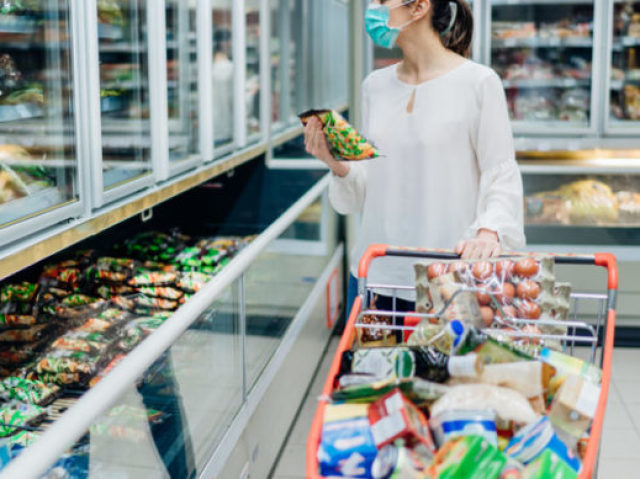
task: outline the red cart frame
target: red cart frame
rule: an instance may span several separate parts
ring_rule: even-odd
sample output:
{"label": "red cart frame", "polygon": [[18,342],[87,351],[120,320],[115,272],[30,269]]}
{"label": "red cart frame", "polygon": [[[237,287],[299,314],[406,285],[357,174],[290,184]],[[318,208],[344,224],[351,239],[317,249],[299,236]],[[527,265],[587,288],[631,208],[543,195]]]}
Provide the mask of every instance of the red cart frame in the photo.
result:
{"label": "red cart frame", "polygon": [[[339,371],[342,354],[353,346],[356,336],[357,321],[367,300],[367,278],[370,265],[375,258],[386,256],[405,257],[440,260],[460,258],[451,252],[389,246],[378,244],[370,245],[360,261],[358,272],[358,292],[327,377],[307,441],[306,454],[306,474],[308,479],[321,479],[317,455],[321,437],[324,412],[333,390],[334,380]],[[608,286],[606,295],[596,297],[604,302],[604,321],[601,358],[602,376],[601,391],[581,471],[579,475],[580,479],[591,478],[598,459],[603,423],[610,385],[615,328],[616,307],[618,284],[618,270],[616,257],[611,254],[604,253],[591,255],[553,255],[556,264],[575,264],[600,266],[608,269]],[[600,324],[597,325],[594,348],[597,346]],[[596,295],[582,295],[592,297]]]}

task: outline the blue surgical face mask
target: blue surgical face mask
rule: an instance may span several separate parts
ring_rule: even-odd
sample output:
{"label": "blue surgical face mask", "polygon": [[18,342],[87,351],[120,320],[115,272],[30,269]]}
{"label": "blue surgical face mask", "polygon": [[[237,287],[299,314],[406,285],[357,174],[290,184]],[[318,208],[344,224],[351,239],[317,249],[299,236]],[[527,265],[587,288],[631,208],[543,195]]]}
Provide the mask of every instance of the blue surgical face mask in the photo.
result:
{"label": "blue surgical face mask", "polygon": [[410,0],[391,8],[385,5],[375,4],[370,4],[367,9],[365,15],[365,28],[374,43],[382,47],[390,49],[394,47],[398,36],[402,30],[414,21],[412,20],[399,27],[390,27],[389,24],[390,11],[397,8],[410,4],[414,0]]}

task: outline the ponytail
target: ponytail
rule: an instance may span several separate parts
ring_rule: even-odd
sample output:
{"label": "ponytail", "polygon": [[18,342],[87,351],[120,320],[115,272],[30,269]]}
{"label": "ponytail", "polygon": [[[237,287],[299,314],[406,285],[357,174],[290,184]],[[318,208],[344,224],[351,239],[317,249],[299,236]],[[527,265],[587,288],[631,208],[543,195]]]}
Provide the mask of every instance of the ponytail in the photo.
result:
{"label": "ponytail", "polygon": [[436,32],[440,33],[443,44],[449,49],[462,56],[469,57],[471,53],[471,46],[474,24],[472,11],[466,0],[432,0],[433,11],[432,18],[432,25]]}

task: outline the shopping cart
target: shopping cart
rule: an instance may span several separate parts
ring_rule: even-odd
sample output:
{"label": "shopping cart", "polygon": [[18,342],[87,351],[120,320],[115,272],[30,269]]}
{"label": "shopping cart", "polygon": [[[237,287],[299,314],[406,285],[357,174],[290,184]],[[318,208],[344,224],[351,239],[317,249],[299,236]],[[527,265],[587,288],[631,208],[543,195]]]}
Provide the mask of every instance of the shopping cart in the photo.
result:
{"label": "shopping cart", "polygon": [[[549,335],[523,332],[520,328],[532,320],[510,320],[510,326],[518,337],[526,336],[532,340],[558,340],[567,354],[586,353],[590,362],[599,363],[602,370],[601,391],[579,479],[591,478],[596,468],[603,424],[610,383],[615,329],[615,314],[618,284],[618,270],[616,256],[609,254],[589,255],[553,255],[556,264],[588,265],[604,267],[608,269],[608,287],[606,293],[599,294],[575,292],[571,294],[571,315],[569,321],[545,321],[546,324],[566,327],[566,334]],[[375,244],[369,247],[360,261],[358,272],[358,295],[355,300],[324,386],[308,438],[306,454],[307,479],[320,479],[317,454],[321,438],[324,412],[334,387],[334,380],[339,371],[343,352],[352,348],[359,328],[393,330],[405,332],[415,328],[410,325],[382,326],[361,323],[363,316],[369,314],[399,318],[405,317],[415,325],[417,320],[441,316],[451,303],[445,304],[441,311],[431,314],[406,313],[395,310],[396,298],[399,290],[411,290],[415,288],[388,284],[371,284],[367,280],[370,264],[376,258],[387,256],[437,260],[460,259],[456,254],[441,250],[428,250]],[[389,291],[394,306],[392,311],[368,310],[374,289],[377,293]],[[595,324],[579,320],[582,303],[591,302],[591,311],[595,312]],[[533,320],[537,325],[543,320]]]}

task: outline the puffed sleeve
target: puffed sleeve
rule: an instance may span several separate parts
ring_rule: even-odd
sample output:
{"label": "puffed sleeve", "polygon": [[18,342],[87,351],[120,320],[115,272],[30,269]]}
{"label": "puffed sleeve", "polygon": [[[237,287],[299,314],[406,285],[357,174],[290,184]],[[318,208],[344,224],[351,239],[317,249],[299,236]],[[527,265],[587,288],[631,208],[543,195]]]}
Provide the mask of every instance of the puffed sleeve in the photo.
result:
{"label": "puffed sleeve", "polygon": [[[366,193],[366,161],[364,162],[349,162],[350,170],[346,176],[342,177],[333,174],[329,186],[329,199],[334,209],[339,213],[344,215],[357,213],[361,211],[363,207]],[[369,116],[369,98],[367,80],[364,80],[362,90],[362,116],[360,132],[365,138],[368,136]]]}
{"label": "puffed sleeve", "polygon": [[523,209],[523,189],[522,178],[516,161],[511,127],[504,90],[499,77],[492,71],[481,83],[479,89],[479,114],[475,140],[476,154],[480,175],[480,183],[476,214],[476,219],[464,235],[466,239],[474,237],[479,230],[484,228],[498,232],[504,250],[515,250],[523,248],[526,243],[524,232]]}

